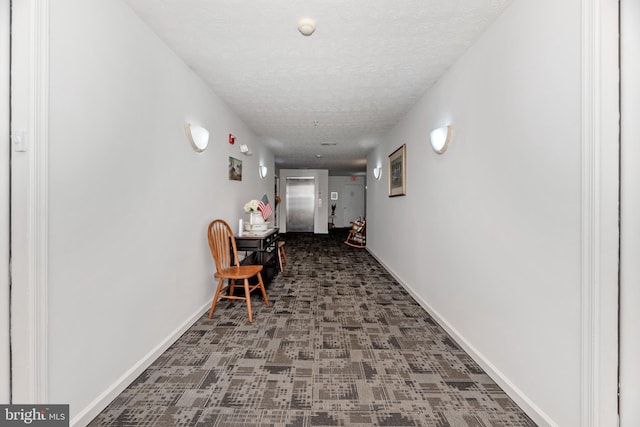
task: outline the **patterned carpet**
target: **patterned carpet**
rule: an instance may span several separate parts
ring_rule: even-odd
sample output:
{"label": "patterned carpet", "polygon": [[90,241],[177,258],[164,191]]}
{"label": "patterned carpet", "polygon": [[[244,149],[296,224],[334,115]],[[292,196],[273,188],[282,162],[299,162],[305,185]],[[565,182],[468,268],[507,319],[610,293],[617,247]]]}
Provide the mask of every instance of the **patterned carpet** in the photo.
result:
{"label": "patterned carpet", "polygon": [[265,307],[258,292],[253,297],[254,323],[248,324],[245,304],[220,302],[213,319],[202,317],[146,371],[91,422],[91,426],[429,426],[437,427],[536,426],[384,269],[365,249],[356,249],[343,244],[344,234],[335,232],[329,235],[286,234],[286,250],[289,263],[267,288],[270,306]]}

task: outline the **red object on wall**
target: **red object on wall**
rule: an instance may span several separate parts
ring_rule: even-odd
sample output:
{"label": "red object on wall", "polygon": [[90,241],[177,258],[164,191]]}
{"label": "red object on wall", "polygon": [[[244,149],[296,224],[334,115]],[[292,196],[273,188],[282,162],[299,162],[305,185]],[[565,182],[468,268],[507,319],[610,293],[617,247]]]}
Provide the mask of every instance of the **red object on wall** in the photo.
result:
{"label": "red object on wall", "polygon": [[235,137],[234,135],[230,133],[229,136],[229,144],[232,144],[232,146],[235,142]]}
{"label": "red object on wall", "polygon": [[356,181],[357,179],[357,177],[355,176],[351,176],[351,181]]}

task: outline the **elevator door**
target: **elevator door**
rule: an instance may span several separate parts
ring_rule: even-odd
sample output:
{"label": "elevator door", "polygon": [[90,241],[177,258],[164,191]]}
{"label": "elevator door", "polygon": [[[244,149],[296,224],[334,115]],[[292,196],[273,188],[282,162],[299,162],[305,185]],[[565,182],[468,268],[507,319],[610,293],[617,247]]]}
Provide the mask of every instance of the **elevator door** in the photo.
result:
{"label": "elevator door", "polygon": [[286,228],[287,232],[314,232],[315,197],[315,179],[312,177],[288,177],[286,181]]}

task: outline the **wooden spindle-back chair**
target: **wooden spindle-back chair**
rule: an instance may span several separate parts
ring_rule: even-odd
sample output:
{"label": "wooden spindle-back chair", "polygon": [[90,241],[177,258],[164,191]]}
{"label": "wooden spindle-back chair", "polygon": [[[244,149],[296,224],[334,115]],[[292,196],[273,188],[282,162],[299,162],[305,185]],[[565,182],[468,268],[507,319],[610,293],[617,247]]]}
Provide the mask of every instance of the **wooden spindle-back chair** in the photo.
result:
{"label": "wooden spindle-back chair", "polygon": [[[208,229],[208,240],[210,249],[216,265],[216,271],[214,278],[219,279],[218,283],[209,314],[209,319],[213,316],[217,303],[219,299],[235,300],[245,300],[247,306],[249,322],[253,322],[250,293],[259,288],[261,291],[265,304],[269,305],[261,273],[263,269],[263,265],[239,265],[236,243],[233,233],[229,225],[223,220],[218,219],[210,223]],[[243,280],[244,286],[244,296],[238,296],[234,295],[235,285],[236,280]],[[254,285],[249,285],[249,279],[253,277],[257,277],[258,283]],[[229,284],[224,286],[224,279],[229,279]],[[232,266],[232,259],[236,263]],[[222,293],[228,291],[227,295]]]}

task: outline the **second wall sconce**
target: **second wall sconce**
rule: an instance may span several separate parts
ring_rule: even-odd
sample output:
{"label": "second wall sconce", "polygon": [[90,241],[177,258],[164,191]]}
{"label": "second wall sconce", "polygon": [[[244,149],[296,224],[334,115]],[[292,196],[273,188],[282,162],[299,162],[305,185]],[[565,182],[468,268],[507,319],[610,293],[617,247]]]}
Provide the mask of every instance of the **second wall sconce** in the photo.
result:
{"label": "second wall sconce", "polygon": [[309,18],[303,18],[299,20],[298,25],[298,29],[299,31],[302,35],[307,37],[312,35],[315,31],[316,30],[316,26],[315,21]]}
{"label": "second wall sconce", "polygon": [[434,151],[438,154],[443,154],[447,150],[448,146],[451,141],[453,133],[453,126],[451,125],[446,126],[435,129],[430,133],[430,137],[431,145]]}
{"label": "second wall sconce", "polygon": [[377,167],[373,169],[373,175],[376,180],[380,180],[382,175],[382,169],[381,167]]}
{"label": "second wall sconce", "polygon": [[209,134],[208,130],[200,126],[189,124],[191,123],[185,123],[184,127],[187,138],[192,145],[195,151],[200,152],[204,151],[207,148],[209,140]]}
{"label": "second wall sconce", "polygon": [[267,166],[261,165],[258,167],[259,171],[259,175],[261,179],[264,179],[267,175],[268,170]]}

